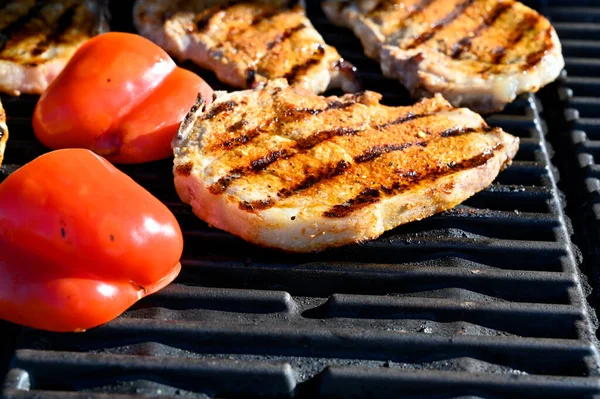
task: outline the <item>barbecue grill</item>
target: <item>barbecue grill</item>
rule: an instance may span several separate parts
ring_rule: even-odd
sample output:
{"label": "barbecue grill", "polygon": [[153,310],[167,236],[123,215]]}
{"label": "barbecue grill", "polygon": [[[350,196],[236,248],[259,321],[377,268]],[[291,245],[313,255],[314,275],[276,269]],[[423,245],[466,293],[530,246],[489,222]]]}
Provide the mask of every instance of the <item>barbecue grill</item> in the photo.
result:
{"label": "barbecue grill", "polygon": [[[521,138],[521,146],[512,166],[499,175],[495,183],[453,210],[394,229],[374,241],[310,255],[294,255],[258,248],[203,223],[179,200],[173,186],[172,160],[119,167],[171,208],[185,233],[183,269],[176,282],[157,294],[144,298],[118,319],[82,334],[62,334],[43,332],[6,323],[0,324],[0,373],[6,375],[2,395],[7,398],[85,398],[128,399],[154,397],[227,398],[281,397],[312,398],[382,397],[397,398],[600,398],[599,360],[596,338],[597,320],[586,299],[591,293],[581,265],[592,266],[590,250],[600,246],[584,245],[583,258],[571,238],[582,241],[582,231],[600,231],[600,169],[593,157],[598,153],[599,115],[596,98],[598,59],[570,57],[598,56],[597,43],[572,40],[599,28],[600,8],[564,9],[545,5],[541,10],[553,18],[564,45],[569,75],[537,96],[523,94],[503,112],[487,117],[487,122]],[[401,84],[382,77],[378,64],[364,57],[360,43],[349,31],[328,24],[316,1],[308,3],[308,14],[327,42],[337,47],[341,54],[359,68],[365,88],[383,93],[386,104],[412,104]],[[36,97],[2,97],[10,131],[3,176],[47,150],[34,139],[30,120]],[[113,30],[133,31],[130,19],[131,2],[113,2]],[[586,205],[573,214],[575,231],[565,211],[565,197],[556,185],[559,181],[569,203],[585,199]],[[577,171],[565,186],[552,160],[564,171]],[[201,75],[216,88],[227,89],[204,70]],[[573,130],[564,143],[559,139],[569,128]],[[579,189],[586,178],[588,190]],[[549,139],[559,146],[552,150]]]}

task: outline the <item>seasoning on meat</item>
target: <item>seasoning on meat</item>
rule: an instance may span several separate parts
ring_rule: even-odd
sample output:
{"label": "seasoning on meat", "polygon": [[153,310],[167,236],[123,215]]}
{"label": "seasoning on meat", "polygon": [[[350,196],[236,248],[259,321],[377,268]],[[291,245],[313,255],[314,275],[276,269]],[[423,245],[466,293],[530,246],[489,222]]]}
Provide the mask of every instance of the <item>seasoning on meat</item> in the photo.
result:
{"label": "seasoning on meat", "polygon": [[510,0],[327,0],[323,4],[324,11],[333,23],[351,28],[361,40],[367,56],[379,60],[385,76],[398,79],[408,88],[414,97],[427,96],[440,92],[455,106],[466,106],[477,112],[488,112],[499,111],[523,92],[534,92],[557,78],[564,65],[560,42],[555,31],[547,19],[519,2]]}
{"label": "seasoning on meat", "polygon": [[1,2],[0,9],[0,91],[15,95],[23,93],[41,94],[60,72],[77,48],[90,37],[107,30],[106,21],[108,14],[108,7],[104,1],[78,0],[15,0]]}
{"label": "seasoning on meat", "polygon": [[357,91],[359,87],[356,79],[354,67],[342,58],[334,47],[327,45],[306,16],[302,2],[284,0],[232,1],[221,0],[217,1],[199,0],[189,1],[153,0],[137,0],[134,9],[134,23],[139,33],[154,41],[179,60],[189,60],[207,69],[214,71],[220,80],[235,87],[252,88],[274,78],[286,78],[290,84],[297,84],[319,94],[329,88],[341,88],[347,92]]}
{"label": "seasoning on meat", "polygon": [[517,151],[519,140],[498,128],[490,128],[479,115],[465,108],[456,109],[439,95],[407,107],[388,107],[380,104],[381,95],[369,91],[337,97],[322,97],[298,87],[290,87],[284,79],[271,81],[264,88],[230,93],[218,92],[214,103],[207,108],[199,101],[184,120],[173,143],[175,186],[183,202],[190,204],[197,216],[214,226],[228,231],[256,244],[296,252],[308,252],[371,239],[401,224],[421,219],[455,206],[490,184],[502,168],[509,164]]}

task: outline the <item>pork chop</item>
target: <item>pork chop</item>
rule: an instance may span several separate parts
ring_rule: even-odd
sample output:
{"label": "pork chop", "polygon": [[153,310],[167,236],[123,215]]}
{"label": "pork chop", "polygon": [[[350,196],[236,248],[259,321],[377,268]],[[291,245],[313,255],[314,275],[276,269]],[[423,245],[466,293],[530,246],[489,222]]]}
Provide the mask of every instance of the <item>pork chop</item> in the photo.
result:
{"label": "pork chop", "polygon": [[334,47],[327,45],[306,16],[302,3],[284,0],[239,1],[215,0],[174,1],[170,0],[137,0],[134,7],[134,23],[139,33],[155,42],[180,61],[188,59],[204,68],[214,71],[221,81],[238,88],[250,88],[276,78],[286,78],[290,84],[297,84],[316,93],[322,92],[329,88],[341,88],[349,93],[359,89],[354,67],[343,59]]}
{"label": "pork chop", "polygon": [[388,77],[397,79],[408,88],[413,96],[430,96],[438,91],[455,106],[466,106],[477,112],[490,112],[502,110],[506,104],[512,102],[519,93],[534,92],[557,78],[564,65],[560,44],[556,32],[547,19],[517,1],[505,0],[326,0],[322,5],[327,16],[333,23],[351,28],[362,42],[366,55],[380,61],[383,74]]}
{"label": "pork chop", "polygon": [[0,166],[2,163],[4,154],[7,140],[8,140],[8,129],[6,123],[6,114],[4,110],[1,101],[0,104]]}
{"label": "pork chop", "polygon": [[455,206],[490,184],[502,168],[509,164],[517,151],[519,140],[497,128],[490,128],[479,115],[465,108],[453,108],[440,94],[408,107],[388,107],[380,104],[381,95],[369,91],[337,97],[321,97],[301,88],[288,86],[285,80],[274,80],[262,88],[230,93],[218,92],[215,101],[208,107],[200,100],[185,118],[173,143],[175,185],[181,200],[191,205],[195,214],[210,224],[259,245],[295,252],[308,252],[371,239],[401,224],[421,219]]}
{"label": "pork chop", "polygon": [[22,93],[41,94],[60,72],[78,47],[90,37],[107,29],[106,22],[107,7],[102,1],[74,0],[14,0],[12,1],[3,1],[0,12],[0,90],[15,96]]}

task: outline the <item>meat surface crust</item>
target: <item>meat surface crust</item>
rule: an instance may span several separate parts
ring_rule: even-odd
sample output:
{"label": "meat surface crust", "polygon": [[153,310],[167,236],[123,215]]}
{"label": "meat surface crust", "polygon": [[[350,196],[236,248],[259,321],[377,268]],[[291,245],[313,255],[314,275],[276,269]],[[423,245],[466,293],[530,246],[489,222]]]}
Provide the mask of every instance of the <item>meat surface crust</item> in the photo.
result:
{"label": "meat surface crust", "polygon": [[2,163],[4,154],[7,140],[8,140],[8,129],[6,123],[6,114],[1,102],[0,103],[0,166]]}
{"label": "meat surface crust", "polygon": [[291,2],[287,0],[234,1],[220,0],[201,0],[183,1],[161,0],[137,0],[134,7],[134,23],[139,33],[155,42],[180,61],[190,60],[204,68],[214,71],[221,81],[238,88],[252,88],[271,79],[286,78],[290,84],[297,84],[316,93],[322,92],[329,88],[340,88],[348,93],[359,89],[354,67],[342,58],[334,47],[327,45],[306,16],[302,2]]}
{"label": "meat surface crust", "polygon": [[107,30],[106,24],[107,6],[101,1],[73,0],[15,0],[2,2],[0,13],[0,90],[15,96],[22,93],[41,94],[60,72],[78,47],[90,37]]}
{"label": "meat surface crust", "polygon": [[294,252],[309,252],[375,238],[398,225],[421,219],[455,206],[490,184],[501,170],[510,163],[518,148],[519,140],[498,128],[490,128],[479,115],[465,108],[453,108],[440,94],[407,107],[390,107],[379,104],[382,95],[369,91],[337,97],[318,96],[298,87],[291,87],[281,79],[272,81],[263,88],[230,93],[218,92],[215,100],[207,109],[200,100],[184,120],[173,143],[175,186],[182,201],[191,205],[195,214],[210,224],[259,245]]}
{"label": "meat surface crust", "polygon": [[491,112],[501,110],[522,92],[534,92],[557,78],[564,65],[560,44],[556,32],[547,19],[517,1],[507,0],[327,0],[321,4],[330,21],[338,25],[350,28],[362,42],[366,56],[380,60],[383,75],[397,79],[409,89],[414,97],[427,96],[439,92],[455,106],[466,106],[477,112]]}

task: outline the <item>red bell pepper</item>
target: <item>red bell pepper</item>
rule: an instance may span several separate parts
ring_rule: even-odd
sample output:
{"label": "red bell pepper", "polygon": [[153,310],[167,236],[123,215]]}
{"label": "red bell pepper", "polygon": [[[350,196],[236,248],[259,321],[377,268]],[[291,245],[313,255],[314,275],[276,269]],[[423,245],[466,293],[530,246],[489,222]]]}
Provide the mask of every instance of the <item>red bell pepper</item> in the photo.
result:
{"label": "red bell pepper", "polygon": [[213,91],[200,77],[189,71],[178,67],[165,51],[150,41],[138,35],[118,32],[111,32],[94,37],[81,46],[39,99],[33,115],[33,125],[36,136],[43,144],[52,149],[69,148],[87,148],[115,163],[140,163],[166,158],[172,155],[170,144],[182,119],[194,104],[200,92],[207,102],[211,102]]}
{"label": "red bell pepper", "polygon": [[55,331],[80,331],[102,324],[116,317],[142,297],[157,291],[171,282],[179,273],[183,242],[181,230],[174,216],[161,202],[106,160],[85,149],[65,149],[51,152],[41,156],[17,170],[0,184],[0,318],[31,327]]}

